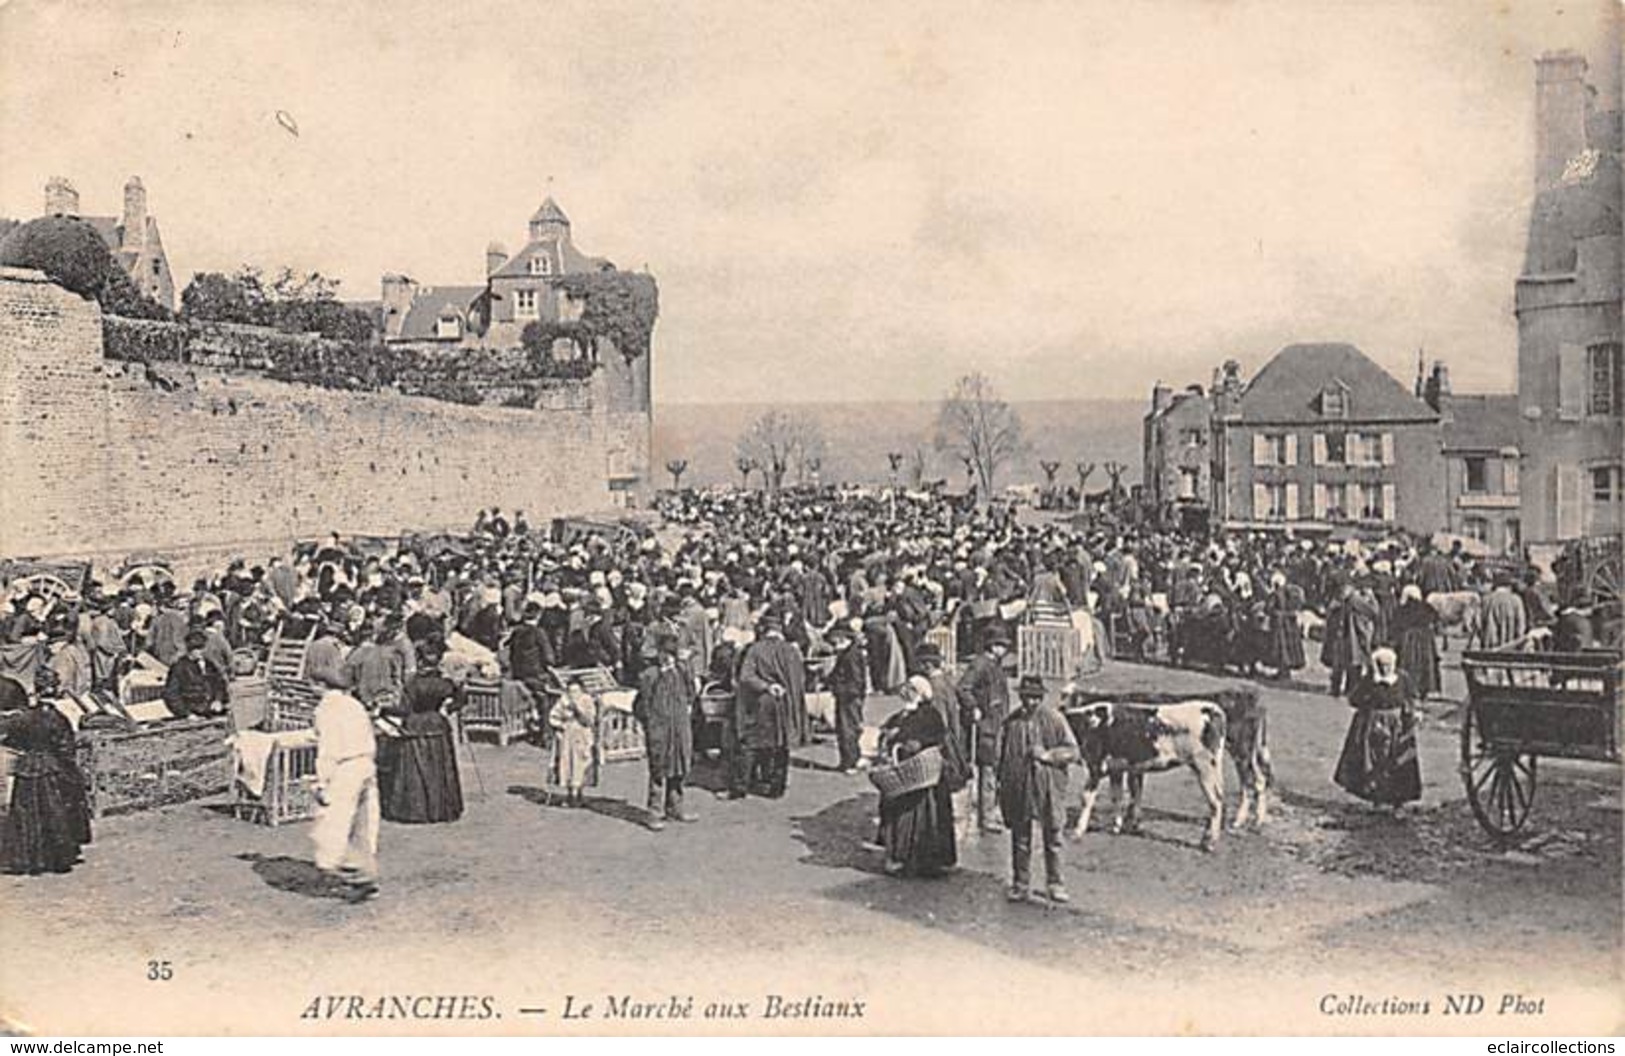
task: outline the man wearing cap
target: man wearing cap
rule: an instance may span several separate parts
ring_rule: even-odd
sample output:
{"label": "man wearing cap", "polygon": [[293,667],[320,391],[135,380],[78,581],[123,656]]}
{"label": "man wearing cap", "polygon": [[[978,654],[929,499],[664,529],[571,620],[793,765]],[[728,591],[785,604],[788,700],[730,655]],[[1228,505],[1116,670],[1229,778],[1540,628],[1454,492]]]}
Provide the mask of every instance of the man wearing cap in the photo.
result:
{"label": "man wearing cap", "polygon": [[780,798],[786,791],[789,772],[789,747],[797,727],[795,716],[798,710],[805,714],[805,667],[801,652],[784,637],[782,623],[770,612],[759,621],[757,638],[744,655],[736,685],[736,718],[740,750],[735,758],[730,782],[732,795],[739,796],[759,780],[768,798]]}
{"label": "man wearing cap", "polygon": [[313,724],[317,745],[315,794],[318,806],[312,833],[316,868],[346,884],[351,900],[360,900],[377,895],[377,858],[380,812],[375,760],[376,742],[372,720],[359,700],[349,693],[343,672],[323,671],[319,683],[327,687],[314,711]]}
{"label": "man wearing cap", "polygon": [[699,819],[683,808],[684,782],[692,764],[692,718],[697,700],[697,691],[691,674],[678,658],[678,637],[670,628],[657,628],[652,636],[657,655],[655,663],[643,669],[633,707],[634,715],[644,728],[649,776],[647,804],[649,816],[648,827],[656,832],[664,829],[666,821],[692,822]]}
{"label": "man wearing cap", "polygon": [[170,712],[177,717],[217,713],[223,709],[228,698],[226,675],[203,656],[207,640],[202,630],[193,630],[186,634],[183,642],[185,653],[170,664],[163,693],[163,699]]}
{"label": "man wearing cap", "polygon": [[1076,740],[1064,717],[1045,702],[1046,688],[1040,676],[1025,675],[1017,686],[1021,705],[1004,720],[999,767],[999,808],[1011,833],[1012,879],[1007,894],[1009,901],[1027,901],[1031,886],[1032,826],[1037,822],[1043,842],[1047,892],[1050,902],[1069,902],[1063,882],[1061,860],[1061,835],[1065,821],[1067,767],[1080,757]]}
{"label": "man wearing cap", "polygon": [[863,722],[863,709],[867,686],[867,661],[850,628],[837,623],[828,633],[828,639],[836,654],[828,682],[835,704],[835,720],[838,750],[838,767],[845,773],[854,774],[861,760],[859,746]]}
{"label": "man wearing cap", "polygon": [[1009,711],[1009,692],[1003,664],[1010,642],[1009,633],[1002,621],[996,621],[987,629],[983,649],[970,662],[958,688],[964,721],[966,708],[974,742],[969,745],[967,754],[977,765],[977,803],[978,822],[983,832],[994,833],[1004,831],[991,811],[996,800],[1001,728]]}

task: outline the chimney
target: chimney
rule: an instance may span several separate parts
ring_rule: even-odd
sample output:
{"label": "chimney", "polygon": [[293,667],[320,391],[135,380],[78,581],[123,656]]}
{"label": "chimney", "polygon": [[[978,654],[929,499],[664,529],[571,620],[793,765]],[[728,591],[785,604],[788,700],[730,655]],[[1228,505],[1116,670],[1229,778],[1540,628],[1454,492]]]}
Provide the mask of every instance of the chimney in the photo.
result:
{"label": "chimney", "polygon": [[1448,422],[1453,420],[1452,395],[1447,364],[1442,361],[1435,361],[1424,388],[1424,401],[1440,416],[1442,421]]}
{"label": "chimney", "polygon": [[1543,53],[1536,61],[1536,193],[1559,186],[1567,164],[1587,148],[1586,129],[1591,92],[1584,79],[1587,67],[1585,59],[1573,50]]}
{"label": "chimney", "polygon": [[1153,414],[1159,414],[1168,408],[1172,399],[1173,390],[1159,382],[1154,385],[1152,396],[1152,405],[1151,409]]}
{"label": "chimney", "polygon": [[78,193],[71,182],[64,177],[54,176],[45,185],[45,203],[44,216],[80,216],[80,210]]}
{"label": "chimney", "polygon": [[505,247],[499,242],[493,241],[488,244],[486,252],[486,272],[488,277],[501,268],[508,258]]}
{"label": "chimney", "polygon": [[124,203],[122,223],[123,229],[122,247],[140,250],[145,248],[147,228],[147,203],[146,192],[139,176],[131,176],[124,186]]}

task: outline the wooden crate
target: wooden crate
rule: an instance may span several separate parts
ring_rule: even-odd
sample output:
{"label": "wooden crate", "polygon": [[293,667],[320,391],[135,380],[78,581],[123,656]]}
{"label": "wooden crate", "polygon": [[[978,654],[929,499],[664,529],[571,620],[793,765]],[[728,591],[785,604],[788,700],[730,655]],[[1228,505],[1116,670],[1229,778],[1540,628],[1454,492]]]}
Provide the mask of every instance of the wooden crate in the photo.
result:
{"label": "wooden crate", "polygon": [[81,732],[79,746],[79,763],[88,783],[87,793],[93,817],[142,810],[202,798],[228,791],[232,783],[228,718],[185,718],[134,730]]}
{"label": "wooden crate", "polygon": [[953,627],[949,626],[944,626],[931,629],[925,634],[925,642],[936,646],[942,654],[945,670],[952,672],[957,669],[958,661],[957,657],[956,638]]}
{"label": "wooden crate", "polygon": [[1045,679],[1064,680],[1071,678],[1081,665],[1082,643],[1079,631],[1070,625],[1035,624],[1018,627],[1018,676],[1037,675]]}
{"label": "wooden crate", "polygon": [[598,734],[601,757],[605,763],[645,759],[647,752],[645,736],[641,725],[630,712],[601,704],[599,712]]}
{"label": "wooden crate", "polygon": [[268,686],[262,728],[270,732],[292,731],[312,727],[315,713],[323,692],[317,685],[303,679],[272,677]]}
{"label": "wooden crate", "polygon": [[[462,736],[466,737],[476,733],[493,734],[500,746],[506,746],[511,740],[523,738],[526,734],[529,715],[537,703],[532,698],[528,689],[518,683],[508,682],[510,690],[505,694],[503,682],[485,680],[469,679],[464,688],[464,704],[458,716]],[[506,695],[508,703],[503,703]]]}
{"label": "wooden crate", "polygon": [[608,669],[600,666],[585,668],[552,668],[551,673],[560,691],[573,679],[579,679],[585,690],[599,699],[598,742],[602,761],[606,763],[643,759],[647,753],[644,731],[631,712],[632,691],[620,685]]}
{"label": "wooden crate", "polygon": [[314,817],[318,807],[315,795],[317,746],[314,741],[291,741],[275,743],[267,761],[262,793],[257,797],[240,783],[235,784],[234,816],[273,827],[285,823],[306,820]]}

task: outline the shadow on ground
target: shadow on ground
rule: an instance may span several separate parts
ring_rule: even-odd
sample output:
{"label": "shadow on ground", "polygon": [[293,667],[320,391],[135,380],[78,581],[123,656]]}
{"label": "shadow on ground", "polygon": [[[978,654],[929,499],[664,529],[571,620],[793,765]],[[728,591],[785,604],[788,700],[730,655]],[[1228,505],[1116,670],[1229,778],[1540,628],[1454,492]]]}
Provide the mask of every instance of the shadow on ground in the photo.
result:
{"label": "shadow on ground", "polygon": [[[873,837],[878,796],[866,793],[840,801],[814,814],[792,818],[798,829],[796,837],[807,849],[801,864],[852,872],[855,878],[826,892],[829,898],[978,943],[1007,956],[1056,965],[1075,961],[1083,948],[1121,961],[1128,967],[1150,968],[1189,949],[1191,937],[1174,931],[1142,926],[1095,910],[1081,903],[1053,904],[1038,896],[1023,904],[1006,901],[1007,841],[997,840],[998,853],[991,868],[985,851],[968,856],[962,848],[959,869],[938,878],[897,878],[884,875],[881,854],[864,848],[862,842]],[[1227,947],[1209,949],[1222,956],[1241,952]],[[1042,879],[1042,851],[1033,863]]]}

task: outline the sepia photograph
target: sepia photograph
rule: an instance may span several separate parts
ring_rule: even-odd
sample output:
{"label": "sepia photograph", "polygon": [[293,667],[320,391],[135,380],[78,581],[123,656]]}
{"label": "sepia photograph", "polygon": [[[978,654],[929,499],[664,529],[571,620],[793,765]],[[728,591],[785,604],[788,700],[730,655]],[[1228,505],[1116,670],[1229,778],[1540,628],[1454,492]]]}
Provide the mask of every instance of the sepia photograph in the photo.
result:
{"label": "sepia photograph", "polygon": [[1625,1030],[1621,705],[1625,658],[1625,209],[1619,0],[945,0],[597,0],[8,0],[0,10],[0,1026],[6,1037],[1197,1036],[1609,1037]]}

